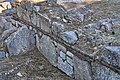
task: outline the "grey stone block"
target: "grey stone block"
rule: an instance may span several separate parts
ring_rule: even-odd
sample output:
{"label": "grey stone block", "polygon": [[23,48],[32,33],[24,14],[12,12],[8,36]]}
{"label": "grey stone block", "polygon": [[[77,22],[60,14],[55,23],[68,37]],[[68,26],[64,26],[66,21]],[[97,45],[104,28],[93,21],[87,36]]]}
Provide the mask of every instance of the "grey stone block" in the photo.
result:
{"label": "grey stone block", "polygon": [[60,51],[64,51],[62,52],[66,53],[66,48],[65,47],[58,43],[57,46],[59,50]]}
{"label": "grey stone block", "polygon": [[56,49],[51,39],[47,36],[43,35],[40,39],[39,37],[39,48],[40,50],[43,54],[50,62],[51,63],[55,66],[57,65],[57,55],[59,54],[56,53]]}
{"label": "grey stone block", "polygon": [[65,61],[62,60],[62,58],[58,57],[58,68],[64,72],[68,75],[72,77],[73,77],[73,68],[70,64]]}
{"label": "grey stone block", "polygon": [[67,56],[66,62],[67,61],[72,67],[73,65],[73,59],[71,59],[71,58]]}
{"label": "grey stone block", "polygon": [[62,39],[70,44],[74,45],[77,41],[78,39],[77,33],[74,31],[68,31],[60,33],[60,35]]}
{"label": "grey stone block", "polygon": [[16,55],[20,53],[20,52],[24,52],[32,49],[35,47],[35,36],[34,32],[33,32],[28,29],[26,29],[28,28],[24,26],[22,27],[17,31],[14,33],[9,37],[8,38],[6,42],[7,44],[8,50],[10,55]]}
{"label": "grey stone block", "polygon": [[66,58],[66,54],[62,51],[60,51],[60,57],[65,60]]}
{"label": "grey stone block", "polygon": [[114,72],[108,68],[107,68],[104,66],[96,63],[92,63],[92,71],[94,80],[120,80],[120,75]]}
{"label": "grey stone block", "polygon": [[4,57],[6,56],[4,51],[0,51],[0,59],[2,58],[6,58]]}
{"label": "grey stone block", "polygon": [[78,57],[74,56],[73,60],[74,60],[73,64],[74,62],[74,69],[75,79],[78,80],[93,80],[92,77],[90,65],[87,61],[80,60]]}
{"label": "grey stone block", "polygon": [[98,56],[99,58],[99,60],[101,60],[107,63],[108,64],[112,64],[110,65],[116,66],[120,68],[120,46],[106,46],[103,51],[99,52]]}

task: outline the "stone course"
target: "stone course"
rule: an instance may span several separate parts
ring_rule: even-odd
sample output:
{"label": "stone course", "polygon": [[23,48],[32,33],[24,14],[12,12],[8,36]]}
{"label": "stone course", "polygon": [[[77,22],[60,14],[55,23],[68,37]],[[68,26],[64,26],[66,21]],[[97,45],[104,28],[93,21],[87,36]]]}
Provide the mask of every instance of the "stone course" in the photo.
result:
{"label": "stone course", "polygon": [[[57,14],[56,12],[54,16],[54,10],[51,10],[52,7],[48,5],[45,10],[47,11],[47,10],[51,12],[49,15],[46,11],[46,13],[41,13],[43,12],[36,9],[35,9],[33,4],[31,3],[26,3],[28,4],[23,4],[17,7],[14,11],[15,11],[10,20],[12,20],[11,22],[6,20],[3,20],[5,21],[1,23],[6,26],[3,27],[11,32],[11,34],[7,39],[5,41],[7,44],[9,55],[15,55],[21,53],[19,52],[24,52],[34,48],[37,47],[40,52],[44,55],[51,64],[58,68],[69,76],[78,80],[119,80],[120,78],[120,59],[119,61],[120,55],[120,51],[119,44],[112,43],[112,45],[109,45],[106,40],[116,40],[116,43],[119,43],[119,38],[114,37],[112,37],[106,33],[111,31],[114,25],[119,25],[120,21],[119,19],[113,19],[101,20],[95,23],[82,26],[81,25],[82,28],[77,24],[75,29],[72,29],[70,23],[65,22],[63,21],[64,17],[59,16],[60,20],[59,21],[58,18],[55,18]],[[89,15],[85,15],[85,20],[89,19]],[[15,26],[16,31],[12,33],[12,31],[13,30],[8,30],[14,28]],[[86,46],[91,46],[89,47],[94,49],[93,50],[89,49],[86,49]],[[64,12],[64,10],[63,10],[63,14],[62,16],[69,14]],[[102,31],[105,31],[105,36],[103,35]],[[72,22],[75,20],[73,19],[70,21]],[[104,39],[105,40],[101,41],[101,36],[103,40]],[[93,11],[91,10],[87,10],[91,12]],[[106,38],[107,34],[109,38]],[[60,5],[59,7],[63,9]],[[5,31],[2,33],[7,33]],[[88,13],[91,16],[92,14]],[[87,14],[87,13],[86,11],[85,14]],[[74,17],[74,15],[71,16]],[[8,27],[9,24],[10,27]],[[65,19],[68,20],[70,19]],[[19,28],[18,26],[19,23]],[[110,42],[112,41],[107,41]]]}

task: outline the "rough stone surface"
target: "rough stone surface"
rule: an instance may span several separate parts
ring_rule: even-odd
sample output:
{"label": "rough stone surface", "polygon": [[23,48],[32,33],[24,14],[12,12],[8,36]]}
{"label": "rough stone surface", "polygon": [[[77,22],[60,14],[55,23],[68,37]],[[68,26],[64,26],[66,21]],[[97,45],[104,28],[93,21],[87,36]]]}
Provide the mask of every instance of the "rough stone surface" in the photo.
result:
{"label": "rough stone surface", "polygon": [[67,62],[72,66],[73,66],[73,59],[67,56],[66,59]]}
{"label": "rough stone surface", "polygon": [[92,71],[93,75],[93,78],[96,80],[120,80],[120,75],[114,72],[108,68],[105,67],[101,65],[96,63],[92,63],[92,69],[93,73]]}
{"label": "rough stone surface", "polygon": [[62,58],[58,57],[58,68],[65,72],[66,74],[72,77],[73,77],[73,68],[70,64],[65,61],[62,60]]}
{"label": "rough stone surface", "polygon": [[57,46],[60,52],[61,51],[65,53],[66,53],[66,48],[60,44],[58,42]]}
{"label": "rough stone surface", "polygon": [[24,52],[30,49],[33,49],[35,46],[35,37],[33,36],[35,36],[34,32],[31,32],[31,31],[26,28],[28,27],[21,27],[18,31],[11,35],[7,40],[7,45],[9,52],[10,55],[15,55],[21,53],[19,52]]}
{"label": "rough stone surface", "polygon": [[17,32],[17,28],[16,27],[12,27],[12,28],[5,30],[2,34],[2,38],[5,39],[3,38],[8,38],[10,35],[11,34],[15,32],[16,30]]}
{"label": "rough stone surface", "polygon": [[4,29],[9,29],[13,27],[14,26],[10,23],[12,22],[6,22],[4,25]]}
{"label": "rough stone surface", "polygon": [[78,80],[92,80],[92,77],[90,65],[88,62],[84,61],[83,61],[79,59],[75,56],[73,60],[75,61],[73,61],[74,65],[74,70],[75,78]]}
{"label": "rough stone surface", "polygon": [[56,64],[57,60],[57,56],[56,51],[54,44],[53,44],[51,39],[47,36],[43,35],[41,39],[39,39],[39,47],[41,52],[43,52],[43,54],[50,62],[51,63],[55,66],[58,64]]}
{"label": "rough stone surface", "polygon": [[0,59],[3,58],[5,58],[5,52],[4,51],[0,51]]}
{"label": "rough stone surface", "polygon": [[118,46],[107,46],[106,49],[101,52],[99,58],[109,64],[120,67],[120,47]]}
{"label": "rough stone surface", "polygon": [[61,32],[63,29],[64,31],[64,25],[60,23],[56,22],[53,22],[52,25],[53,25],[52,28],[53,33],[57,33],[57,34]]}
{"label": "rough stone surface", "polygon": [[78,39],[77,34],[75,31],[65,31],[67,32],[60,33],[61,38],[70,44],[72,44],[72,45],[76,43]]}
{"label": "rough stone surface", "polygon": [[66,58],[66,54],[62,51],[60,51],[60,57],[65,60]]}
{"label": "rough stone surface", "polygon": [[69,57],[73,58],[74,55],[72,55],[74,54],[69,51],[66,52],[66,53]]}

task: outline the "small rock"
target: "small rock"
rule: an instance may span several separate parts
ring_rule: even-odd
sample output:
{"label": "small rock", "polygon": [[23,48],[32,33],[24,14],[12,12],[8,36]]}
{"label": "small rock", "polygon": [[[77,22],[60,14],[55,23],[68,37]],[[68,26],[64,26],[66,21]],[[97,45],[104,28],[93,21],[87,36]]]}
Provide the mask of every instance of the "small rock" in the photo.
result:
{"label": "small rock", "polygon": [[74,55],[72,55],[74,54],[68,51],[67,52],[66,54],[70,57],[73,58]]}
{"label": "small rock", "polygon": [[74,45],[77,41],[78,39],[77,33],[74,31],[68,31],[64,32],[60,34],[61,38],[70,44]]}
{"label": "small rock", "polygon": [[105,48],[113,52],[115,52],[119,54],[120,56],[120,46],[106,46]]}
{"label": "small rock", "polygon": [[38,11],[40,10],[40,6],[34,6],[37,12]]}
{"label": "small rock", "polygon": [[54,34],[54,32],[57,33],[61,32],[64,28],[64,25],[60,23],[56,22],[53,22],[52,30],[53,32]]}
{"label": "small rock", "polygon": [[41,71],[44,67],[44,65],[40,65],[39,68]]}
{"label": "small rock", "polygon": [[9,10],[5,10],[4,12],[6,16],[11,16],[12,15],[14,11],[11,9],[7,9]]}
{"label": "small rock", "polygon": [[17,76],[18,76],[22,77],[23,75],[19,72],[18,71]]}
{"label": "small rock", "polygon": [[5,52],[4,51],[0,51],[0,59],[3,58],[5,58]]}

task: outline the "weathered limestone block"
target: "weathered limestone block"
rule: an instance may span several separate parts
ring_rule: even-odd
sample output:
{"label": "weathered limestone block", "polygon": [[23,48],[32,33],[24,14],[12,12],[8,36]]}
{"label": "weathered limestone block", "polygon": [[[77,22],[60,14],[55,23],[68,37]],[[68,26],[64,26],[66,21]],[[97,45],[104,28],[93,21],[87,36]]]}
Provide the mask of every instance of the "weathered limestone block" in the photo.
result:
{"label": "weathered limestone block", "polygon": [[78,37],[76,32],[74,31],[68,31],[60,33],[60,37],[65,41],[68,43],[73,45],[78,41]]}
{"label": "weathered limestone block", "polygon": [[106,68],[106,67],[96,63],[92,63],[92,71],[94,80],[120,80],[120,75],[114,72],[108,68]]}
{"label": "weathered limestone block", "polygon": [[105,52],[100,53],[102,54],[100,58],[107,63],[112,65],[117,66],[120,68],[120,46],[106,46],[105,48],[107,49],[103,51]]}
{"label": "weathered limestone block", "polygon": [[65,47],[58,43],[57,46],[58,50],[63,52],[66,53],[66,51],[67,51]]}
{"label": "weathered limestone block", "polygon": [[58,68],[64,72],[69,76],[73,77],[73,67],[66,61],[65,61],[60,57],[58,57]]}
{"label": "weathered limestone block", "polygon": [[39,45],[38,44],[39,47],[38,48],[43,54],[50,62],[51,63],[55,66],[57,65],[57,55],[59,54],[56,53],[56,49],[51,39],[47,36],[43,35],[41,38],[37,38],[40,40],[36,40],[40,43],[38,43]]}
{"label": "weathered limestone block", "polygon": [[41,20],[39,19],[41,19],[39,15],[36,15],[36,19],[37,17],[36,22],[37,20],[36,25],[37,27],[41,27]]}
{"label": "weathered limestone block", "polygon": [[41,23],[41,29],[47,32],[50,32],[51,30],[50,31],[51,25],[49,21],[49,20],[44,17],[41,16],[40,19],[39,23],[40,21]]}
{"label": "weathered limestone block", "polygon": [[6,22],[4,25],[4,29],[7,29],[5,30],[12,28],[13,26],[11,22]]}
{"label": "weathered limestone block", "polygon": [[62,51],[60,51],[60,57],[65,60],[66,58],[66,54]]}
{"label": "weathered limestone block", "polygon": [[37,22],[37,16],[35,12],[33,11],[31,15],[30,16],[31,21],[35,26]]}
{"label": "weathered limestone block", "polygon": [[2,33],[2,37],[3,39],[7,39],[10,35],[11,34],[15,32],[16,30],[17,32],[17,28],[16,27],[12,27],[12,28],[6,30]]}
{"label": "weathered limestone block", "polygon": [[90,64],[86,61],[80,60],[78,57],[74,56],[74,63],[73,61],[74,65],[74,71],[75,79],[78,80],[93,80],[92,77]]}
{"label": "weathered limestone block", "polygon": [[26,26],[22,26],[24,27],[21,27],[18,31],[14,33],[8,38],[6,42],[7,42],[7,44],[8,50],[10,55],[16,55],[20,53],[20,52],[24,52],[34,48],[35,46],[35,34],[32,30],[31,32],[29,29],[28,30]]}
{"label": "weathered limestone block", "polygon": [[67,62],[72,66],[73,66],[73,59],[71,57],[67,56],[66,59]]}
{"label": "weathered limestone block", "polygon": [[3,58],[5,58],[5,52],[4,51],[0,51],[0,59]]}

